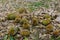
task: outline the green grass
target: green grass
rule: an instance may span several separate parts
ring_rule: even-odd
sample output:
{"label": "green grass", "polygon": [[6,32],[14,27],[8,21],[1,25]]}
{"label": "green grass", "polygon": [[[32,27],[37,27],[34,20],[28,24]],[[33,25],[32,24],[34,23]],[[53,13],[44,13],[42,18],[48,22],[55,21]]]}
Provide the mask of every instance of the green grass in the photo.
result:
{"label": "green grass", "polygon": [[49,8],[49,5],[45,2],[50,2],[52,0],[43,0],[45,1],[34,2],[28,5],[27,5],[30,10],[33,11],[38,8],[41,7]]}

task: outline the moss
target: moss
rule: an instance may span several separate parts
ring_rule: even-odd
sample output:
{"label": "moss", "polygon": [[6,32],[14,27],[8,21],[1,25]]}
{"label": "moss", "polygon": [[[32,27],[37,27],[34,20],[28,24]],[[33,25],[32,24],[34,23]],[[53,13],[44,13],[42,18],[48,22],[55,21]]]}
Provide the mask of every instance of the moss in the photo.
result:
{"label": "moss", "polygon": [[42,20],[42,24],[45,25],[47,25],[51,22],[50,19],[48,19],[44,20],[46,19]]}
{"label": "moss", "polygon": [[16,16],[15,14],[11,13],[7,15],[7,19],[10,20],[15,20]]}
{"label": "moss", "polygon": [[26,31],[22,31],[19,33],[23,36],[29,36],[30,34],[30,32],[25,30]]}

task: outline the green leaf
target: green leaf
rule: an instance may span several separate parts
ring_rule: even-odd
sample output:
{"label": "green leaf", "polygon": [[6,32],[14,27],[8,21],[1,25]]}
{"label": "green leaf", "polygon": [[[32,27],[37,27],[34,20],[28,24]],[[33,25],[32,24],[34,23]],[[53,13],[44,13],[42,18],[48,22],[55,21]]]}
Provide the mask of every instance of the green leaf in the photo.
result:
{"label": "green leaf", "polygon": [[7,40],[8,36],[9,35],[5,35],[5,38],[4,36],[3,40]]}
{"label": "green leaf", "polygon": [[55,39],[52,35],[50,40],[55,40]]}
{"label": "green leaf", "polygon": [[10,40],[15,40],[13,36],[10,36]]}
{"label": "green leaf", "polygon": [[60,40],[60,37],[57,37],[57,40]]}
{"label": "green leaf", "polygon": [[28,38],[26,37],[22,40],[28,40]]}

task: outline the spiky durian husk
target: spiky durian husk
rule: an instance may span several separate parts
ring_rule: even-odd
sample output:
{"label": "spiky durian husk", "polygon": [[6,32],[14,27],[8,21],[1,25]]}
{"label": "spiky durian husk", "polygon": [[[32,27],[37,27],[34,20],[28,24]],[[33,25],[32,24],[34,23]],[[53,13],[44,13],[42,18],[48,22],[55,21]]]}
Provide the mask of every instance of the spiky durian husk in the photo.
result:
{"label": "spiky durian husk", "polygon": [[19,33],[23,36],[29,36],[30,34],[30,32],[25,30],[26,31],[22,31]]}
{"label": "spiky durian husk", "polygon": [[38,24],[38,19],[34,17],[33,19],[32,17],[32,25],[34,25],[34,26]]}
{"label": "spiky durian husk", "polygon": [[23,28],[27,29],[31,26],[30,25],[29,23],[25,23],[21,26],[23,26]]}

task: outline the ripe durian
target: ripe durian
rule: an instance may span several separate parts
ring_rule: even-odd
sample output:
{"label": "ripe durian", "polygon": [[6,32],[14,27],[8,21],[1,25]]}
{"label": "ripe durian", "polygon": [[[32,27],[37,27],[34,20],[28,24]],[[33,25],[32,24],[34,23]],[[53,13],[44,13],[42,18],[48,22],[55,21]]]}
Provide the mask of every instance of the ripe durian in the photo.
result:
{"label": "ripe durian", "polygon": [[20,23],[21,17],[18,15],[17,15],[14,21],[14,22],[19,23]]}
{"label": "ripe durian", "polygon": [[24,7],[20,7],[18,10],[19,14],[20,13],[26,12],[26,9]]}
{"label": "ripe durian", "polygon": [[46,14],[45,13],[44,18],[50,18],[52,17],[48,14]]}
{"label": "ripe durian", "polygon": [[17,31],[15,27],[10,27],[8,31],[8,35],[14,35]]}
{"label": "ripe durian", "polygon": [[26,23],[28,23],[28,20],[26,18],[22,18],[20,22],[21,24]]}
{"label": "ripe durian", "polygon": [[42,20],[42,24],[45,25],[47,25],[51,22],[50,19],[48,19],[44,20],[46,19]]}
{"label": "ripe durian", "polygon": [[29,23],[25,23],[21,26],[23,26],[23,28],[27,29],[31,26],[30,25]]}
{"label": "ripe durian", "polygon": [[60,30],[56,30],[53,32],[53,36],[58,36],[60,34]]}
{"label": "ripe durian", "polygon": [[32,25],[34,25],[34,26],[38,24],[38,19],[34,17],[32,19]]}
{"label": "ripe durian", "polygon": [[16,16],[15,14],[11,13],[7,15],[7,19],[10,20],[15,20]]}
{"label": "ripe durian", "polygon": [[50,24],[46,26],[46,30],[48,31],[52,31],[53,30],[53,26],[54,25]]}
{"label": "ripe durian", "polygon": [[19,33],[23,36],[29,36],[30,34],[30,32],[26,30],[22,31]]}

